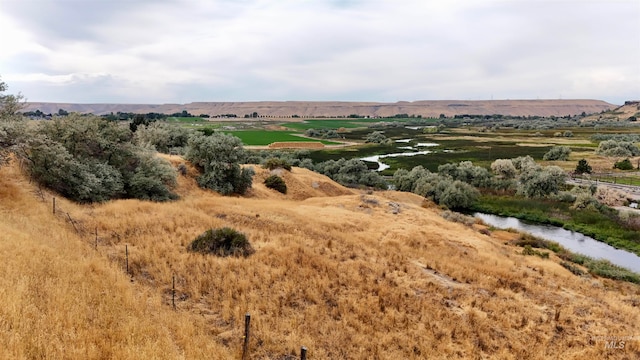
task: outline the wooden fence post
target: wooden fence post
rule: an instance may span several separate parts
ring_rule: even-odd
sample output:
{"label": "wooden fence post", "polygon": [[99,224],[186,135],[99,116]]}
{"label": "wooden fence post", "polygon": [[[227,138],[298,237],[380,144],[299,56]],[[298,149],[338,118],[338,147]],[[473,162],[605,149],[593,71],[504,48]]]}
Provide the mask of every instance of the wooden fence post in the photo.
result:
{"label": "wooden fence post", "polygon": [[172,305],[174,310],[176,310],[175,299],[175,275],[173,275],[172,280]]}
{"label": "wooden fence post", "polygon": [[126,273],[129,274],[129,268],[128,251],[128,245],[125,245],[126,264]]}
{"label": "wooden fence post", "polygon": [[244,340],[243,349],[242,360],[244,360],[248,359],[248,352],[250,333],[250,314],[246,312],[245,317],[245,325]]}
{"label": "wooden fence post", "polygon": [[302,360],[306,360],[306,358],[307,348],[304,346],[301,347],[301,352],[300,359]]}
{"label": "wooden fence post", "polygon": [[53,197],[53,206],[52,204],[53,214],[57,213],[56,212],[56,199],[57,198]]}
{"label": "wooden fence post", "polygon": [[97,251],[98,247],[98,229],[96,225],[95,232],[95,248]]}

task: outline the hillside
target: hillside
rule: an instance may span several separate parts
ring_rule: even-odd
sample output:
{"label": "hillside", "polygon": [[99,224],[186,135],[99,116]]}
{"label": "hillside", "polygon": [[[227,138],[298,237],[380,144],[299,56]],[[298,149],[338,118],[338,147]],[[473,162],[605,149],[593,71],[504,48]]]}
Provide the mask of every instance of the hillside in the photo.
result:
{"label": "hillside", "polygon": [[289,117],[296,115],[303,117],[312,117],[323,116],[328,117],[357,115],[386,117],[398,114],[420,115],[424,117],[437,117],[441,114],[448,116],[467,114],[476,114],[489,115],[496,114],[520,116],[556,116],[577,115],[583,113],[597,113],[615,108],[617,106],[598,100],[490,100],[480,101],[458,100],[441,100],[437,101],[402,101],[394,103],[359,102],[336,102],[292,101],[278,102],[274,101],[256,102],[196,102],[185,104],[164,104],[160,105],[138,104],[78,104],[30,102],[24,111],[40,110],[45,113],[57,113],[60,108],[70,112],[91,113],[98,115],[121,112],[147,113],[154,112],[170,114],[185,110],[194,115],[207,114],[212,116],[224,114],[235,114],[239,117],[256,112],[262,117]]}
{"label": "hillside", "polygon": [[[245,312],[251,314],[250,350],[252,359],[293,359],[304,344],[310,359],[373,359],[476,358],[525,359],[639,358],[640,286],[596,278],[577,277],[558,264],[559,260],[520,255],[521,249],[504,244],[516,234],[497,231],[485,236],[478,224],[471,227],[442,219],[439,209],[416,195],[391,191],[368,193],[344,188],[325,177],[300,168],[282,173],[290,189],[286,196],[266,188],[261,182],[270,172],[257,167],[253,189],[245,197],[223,197],[197,187],[191,170],[177,182],[181,200],[165,203],[123,200],[91,205],[78,205],[57,197],[55,215],[52,211],[52,194],[37,189],[14,164],[0,169],[0,298],[0,358],[133,359],[240,359]],[[246,234],[257,252],[248,258],[221,258],[188,253],[185,246],[208,228],[230,226]],[[604,338],[635,336],[634,340],[627,339],[623,349],[606,349]],[[176,311],[171,306],[172,276],[176,278]],[[128,252],[131,278],[125,272],[125,245]],[[183,161],[178,157],[168,157],[175,166]]]}
{"label": "hillside", "polygon": [[629,118],[636,117],[637,120],[640,116],[640,101],[627,101],[624,105],[614,108],[604,112],[592,115],[581,120],[584,122],[591,122],[603,120],[608,121],[628,121]]}

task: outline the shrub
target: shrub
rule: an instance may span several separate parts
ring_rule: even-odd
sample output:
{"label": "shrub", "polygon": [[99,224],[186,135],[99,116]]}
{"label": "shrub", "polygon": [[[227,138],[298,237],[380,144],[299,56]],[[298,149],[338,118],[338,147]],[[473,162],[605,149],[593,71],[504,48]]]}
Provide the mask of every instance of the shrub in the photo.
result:
{"label": "shrub", "polygon": [[198,183],[201,187],[210,189],[225,195],[234,194],[244,194],[249,187],[250,189],[252,182],[252,177],[254,173],[252,168],[241,168],[239,162],[245,157],[242,145],[241,140],[237,137],[220,133],[215,133],[210,136],[199,135],[193,136],[189,140],[188,146],[185,158],[189,161],[201,171],[201,175],[197,179]]}
{"label": "shrub", "polygon": [[543,252],[536,250],[533,249],[531,245],[525,245],[523,251],[522,250],[522,255],[529,256],[534,255],[538,256],[542,258],[549,258],[549,253],[547,252]]}
{"label": "shrub", "polygon": [[561,161],[567,160],[571,152],[570,148],[567,146],[553,146],[548,152],[544,154],[543,159],[543,160],[547,161],[556,160],[563,160]]}
{"label": "shrub", "polygon": [[267,188],[273,189],[285,195],[287,191],[287,187],[285,181],[280,176],[276,175],[271,175],[264,180],[264,183]]}
{"label": "shrub", "polygon": [[491,165],[491,170],[497,175],[505,179],[513,179],[516,174],[516,168],[513,163],[510,159],[496,159]]}
{"label": "shrub", "polygon": [[286,169],[284,170],[291,171],[292,167],[287,160],[280,158],[273,157],[266,160],[265,161],[263,165],[263,168],[267,169],[272,170],[279,168]]}
{"label": "shrub", "polygon": [[586,159],[583,159],[579,160],[575,170],[576,175],[577,174],[585,174],[583,173],[591,174],[592,170],[592,168],[588,163]]}
{"label": "shrub", "polygon": [[392,141],[386,137],[382,131],[376,131],[369,133],[365,138],[365,142],[368,143],[373,143],[384,144],[389,143]]}
{"label": "shrub", "polygon": [[614,169],[625,170],[633,170],[633,165],[629,159],[628,158],[623,160],[622,160],[615,163],[613,167]]}
{"label": "shrub", "polygon": [[47,187],[74,201],[85,203],[105,201],[116,198],[136,198],[146,200],[162,201],[178,198],[170,190],[176,183],[176,172],[167,161],[156,157],[154,153],[131,143],[131,133],[128,129],[108,120],[90,116],[69,115],[63,119],[38,123],[34,133],[26,143],[20,155],[26,160],[27,167],[33,179]]}
{"label": "shrub", "polygon": [[213,254],[219,256],[242,256],[247,257],[255,252],[245,235],[231,228],[225,227],[216,229],[210,229],[197,237],[188,247],[188,251],[198,252],[206,254]]}
{"label": "shrub", "polygon": [[479,196],[479,192],[472,186],[466,183],[457,180],[448,185],[439,197],[438,203],[446,206],[452,209],[461,209],[470,208]]}
{"label": "shrub", "polygon": [[601,155],[615,157],[627,157],[640,155],[640,150],[637,145],[631,142],[627,141],[605,140],[600,143],[598,148],[596,152]]}

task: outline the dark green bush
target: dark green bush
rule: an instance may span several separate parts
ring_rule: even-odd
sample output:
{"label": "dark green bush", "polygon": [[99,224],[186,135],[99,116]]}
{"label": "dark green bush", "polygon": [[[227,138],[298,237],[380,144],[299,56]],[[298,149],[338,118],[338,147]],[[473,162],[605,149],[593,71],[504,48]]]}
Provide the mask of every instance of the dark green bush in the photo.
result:
{"label": "dark green bush", "polygon": [[615,163],[614,166],[615,169],[626,170],[633,170],[633,165],[630,160],[629,158],[622,160]]}
{"label": "dark green bush", "polygon": [[285,195],[287,191],[287,187],[285,181],[280,177],[276,175],[270,175],[272,176],[267,177],[264,182],[265,186],[271,189],[273,189]]}
{"label": "dark green bush", "polygon": [[255,252],[245,235],[231,228],[223,227],[224,228],[210,229],[199,236],[188,246],[188,251],[198,252],[206,254],[213,254],[219,256],[240,256],[247,257]]}
{"label": "dark green bush", "polygon": [[263,165],[263,168],[267,169],[272,170],[280,168],[290,171],[291,171],[292,167],[287,160],[280,158],[273,157],[266,160]]}

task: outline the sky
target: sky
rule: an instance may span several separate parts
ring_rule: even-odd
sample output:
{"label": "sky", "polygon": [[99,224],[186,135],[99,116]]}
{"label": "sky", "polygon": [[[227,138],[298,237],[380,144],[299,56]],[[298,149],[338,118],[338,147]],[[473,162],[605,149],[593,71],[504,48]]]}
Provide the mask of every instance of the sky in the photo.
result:
{"label": "sky", "polygon": [[554,99],[597,99],[617,104],[640,99],[640,0],[227,0],[0,0],[0,79],[9,86],[8,93],[21,93],[30,101],[81,103],[186,103],[198,101],[364,101],[387,102],[425,100]]}

